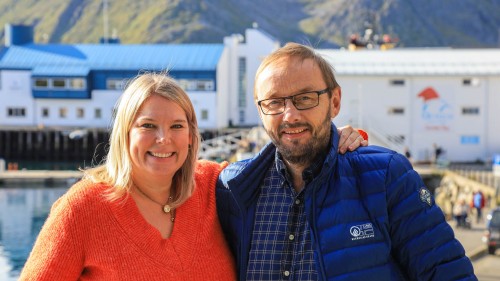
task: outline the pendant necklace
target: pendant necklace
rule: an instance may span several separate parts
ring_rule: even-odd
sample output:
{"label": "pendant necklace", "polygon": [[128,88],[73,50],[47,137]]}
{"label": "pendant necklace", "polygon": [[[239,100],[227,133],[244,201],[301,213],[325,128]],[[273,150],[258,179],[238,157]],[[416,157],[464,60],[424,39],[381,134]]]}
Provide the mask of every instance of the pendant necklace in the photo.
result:
{"label": "pendant necklace", "polygon": [[162,211],[167,214],[170,214],[171,218],[171,222],[174,222],[175,220],[175,209],[172,208],[169,204],[169,203],[172,199],[172,196],[169,196],[168,200],[166,204],[162,204],[154,200],[146,194],[139,188],[136,185],[135,189],[139,191],[142,195],[151,201],[161,206],[162,207]]}

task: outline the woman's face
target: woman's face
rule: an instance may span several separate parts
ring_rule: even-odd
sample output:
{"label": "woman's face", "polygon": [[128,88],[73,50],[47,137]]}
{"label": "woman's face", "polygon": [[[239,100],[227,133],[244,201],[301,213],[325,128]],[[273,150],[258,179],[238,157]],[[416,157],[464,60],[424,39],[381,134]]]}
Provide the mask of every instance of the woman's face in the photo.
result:
{"label": "woman's face", "polygon": [[169,182],[175,173],[184,163],[187,157],[191,139],[188,121],[185,113],[179,105],[158,95],[151,95],[140,108],[129,132],[129,151],[132,163],[132,172],[134,181],[158,179],[165,180]]}

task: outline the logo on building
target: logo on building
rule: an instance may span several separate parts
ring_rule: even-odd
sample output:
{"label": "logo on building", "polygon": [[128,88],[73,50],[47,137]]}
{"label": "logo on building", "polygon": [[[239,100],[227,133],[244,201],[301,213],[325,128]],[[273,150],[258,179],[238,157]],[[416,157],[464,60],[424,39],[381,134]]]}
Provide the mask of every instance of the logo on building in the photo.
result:
{"label": "logo on building", "polygon": [[351,227],[350,229],[350,233],[352,237],[351,239],[354,240],[352,241],[357,240],[369,238],[373,238],[374,236],[374,231],[372,223],[365,223],[367,224],[356,225]]}
{"label": "logo on building", "polygon": [[421,114],[421,119],[424,123],[423,129],[435,131],[450,131],[450,124],[453,117],[453,110],[451,106],[448,101],[443,98],[435,89],[431,87],[427,87],[418,94],[417,97],[422,99]]}

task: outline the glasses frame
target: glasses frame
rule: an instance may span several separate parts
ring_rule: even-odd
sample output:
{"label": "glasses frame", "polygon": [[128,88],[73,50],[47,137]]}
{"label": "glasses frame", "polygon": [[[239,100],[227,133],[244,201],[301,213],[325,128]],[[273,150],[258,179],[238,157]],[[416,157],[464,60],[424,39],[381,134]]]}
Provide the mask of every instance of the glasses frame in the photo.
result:
{"label": "glasses frame", "polygon": [[[327,88],[322,90],[316,91],[307,91],[303,92],[293,95],[284,97],[276,98],[272,98],[268,99],[260,100],[256,103],[258,104],[261,111],[264,115],[277,115],[281,114],[285,111],[286,107],[286,100],[289,99],[291,100],[294,107],[298,110],[307,110],[318,106],[319,105],[319,101],[320,95],[327,93],[331,90],[328,86]],[[295,97],[301,95],[306,94],[308,93],[316,93],[318,97],[317,102],[316,104],[310,107],[304,108],[298,108],[295,102]],[[282,101],[283,106],[282,107],[282,111],[277,113],[266,113],[263,108],[261,104],[261,103],[265,101],[269,101],[270,100]]]}

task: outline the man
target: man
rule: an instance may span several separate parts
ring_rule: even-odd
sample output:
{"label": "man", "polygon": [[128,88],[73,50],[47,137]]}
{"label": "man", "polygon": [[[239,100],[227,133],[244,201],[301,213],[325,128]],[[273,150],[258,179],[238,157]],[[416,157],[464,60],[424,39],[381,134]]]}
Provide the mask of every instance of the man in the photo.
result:
{"label": "man", "polygon": [[340,111],[341,89],[335,79],[331,66],[311,48],[298,44],[290,43],[265,58],[256,74],[254,96],[264,127],[272,141],[255,158],[234,163],[222,171],[217,188],[217,203],[219,218],[229,244],[235,256],[240,280],[476,280],[471,263],[440,210],[435,204],[430,193],[404,156],[383,148],[373,146],[363,147],[343,155],[337,152],[339,137],[335,126],[331,121]]}

